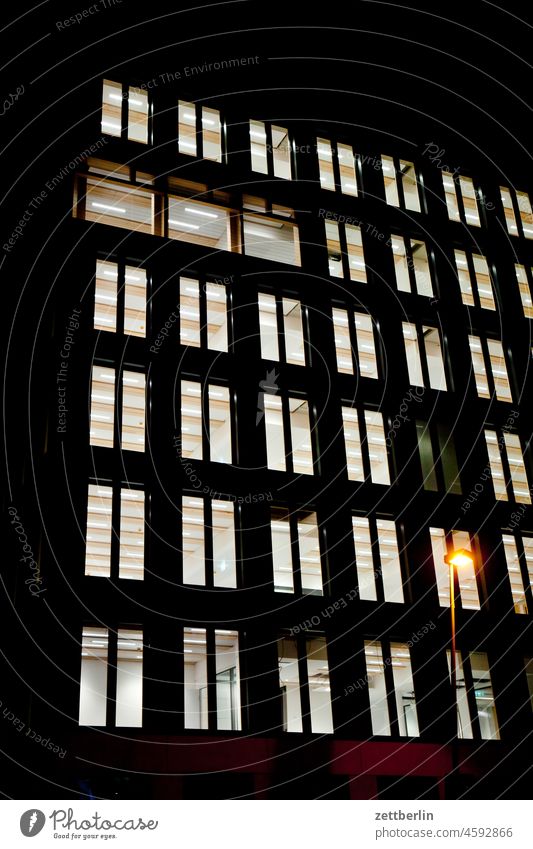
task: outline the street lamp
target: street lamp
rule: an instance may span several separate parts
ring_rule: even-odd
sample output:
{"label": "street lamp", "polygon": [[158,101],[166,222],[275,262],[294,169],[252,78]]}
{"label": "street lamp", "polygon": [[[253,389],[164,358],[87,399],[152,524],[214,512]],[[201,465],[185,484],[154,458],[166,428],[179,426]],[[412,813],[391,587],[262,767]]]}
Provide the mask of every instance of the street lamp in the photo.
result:
{"label": "street lamp", "polygon": [[[471,551],[464,549],[456,549],[444,558],[449,568],[450,596],[451,642],[451,655],[450,659],[451,675],[451,685],[455,725],[454,742],[457,736],[457,694],[456,671],[456,634],[455,611],[455,570],[459,570],[467,566],[474,567],[474,557]],[[452,745],[452,772],[455,772],[456,765],[456,756],[455,745]]]}

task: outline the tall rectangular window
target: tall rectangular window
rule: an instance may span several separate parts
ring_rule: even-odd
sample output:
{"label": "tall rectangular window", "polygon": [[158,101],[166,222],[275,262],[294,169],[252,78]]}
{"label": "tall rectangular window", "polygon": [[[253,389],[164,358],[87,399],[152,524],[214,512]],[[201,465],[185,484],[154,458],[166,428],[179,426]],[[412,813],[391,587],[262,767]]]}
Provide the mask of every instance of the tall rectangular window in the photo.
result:
{"label": "tall rectangular window", "polygon": [[[278,657],[279,675],[283,714],[283,730],[291,732],[305,731],[317,734],[333,733],[330,683],[326,639],[322,636],[317,635],[299,640],[288,637],[281,637],[278,641]],[[302,688],[306,689],[309,702],[309,714],[302,712]]]}
{"label": "tall rectangular window", "polygon": [[[293,397],[285,398],[264,393],[262,394],[266,435],[267,459],[268,468],[284,471],[292,471],[299,474],[314,474],[314,466],[311,433],[309,404],[305,399]],[[283,415],[287,415],[289,428],[285,427]]]}
{"label": "tall rectangular window", "polygon": [[84,627],[82,636],[79,714],[79,725],[106,726],[107,702],[107,687],[108,633],[107,628],[89,627]]}
{"label": "tall rectangular window", "polygon": [[519,264],[515,264],[515,271],[519,289],[524,315],[527,318],[533,318],[533,304],[531,284],[531,277],[524,265]]}
{"label": "tall rectangular window", "polygon": [[148,143],[148,118],[149,114],[148,95],[144,89],[129,86],[128,91],[128,139],[146,144]]}
{"label": "tall rectangular window", "polygon": [[423,241],[391,235],[390,242],[392,249],[397,289],[401,291],[416,293],[428,297],[433,297],[433,288],[431,271],[427,248]]}
{"label": "tall rectangular window", "polygon": [[[438,328],[427,326],[418,327],[413,323],[402,322],[403,332],[410,384],[417,386],[425,386],[440,391],[445,391],[447,386],[441,342]],[[423,362],[421,356],[421,351],[423,351]]]}
{"label": "tall rectangular window", "polygon": [[403,581],[396,527],[393,521],[382,519],[371,520],[353,515],[352,524],[359,597],[364,600],[376,601],[383,600],[387,602],[404,603]]}
{"label": "tall rectangular window", "polygon": [[178,106],[178,147],[179,153],[193,156],[197,156],[196,123],[196,108],[194,103],[180,100]]}
{"label": "tall rectangular window", "polygon": [[142,452],[145,450],[145,420],[146,398],[146,379],[144,373],[124,370],[122,382],[122,429],[121,444],[123,449]]}
{"label": "tall rectangular window", "polygon": [[[360,481],[366,480],[368,473],[373,483],[389,485],[390,481],[386,444],[383,426],[383,418],[380,412],[368,410],[364,411],[363,417],[358,416],[358,410],[343,405],[342,411],[348,478],[349,480]],[[366,438],[361,438],[361,428],[364,424]],[[367,462],[369,472],[364,471]],[[365,453],[363,457],[363,445]]]}
{"label": "tall rectangular window", "polygon": [[288,298],[277,298],[273,295],[258,293],[258,300],[261,353],[263,359],[277,361],[281,360],[291,364],[306,365],[306,351],[301,301]]}
{"label": "tall rectangular window", "polygon": [[450,220],[461,221],[466,224],[479,227],[481,225],[478,194],[471,178],[463,176],[459,176],[443,171],[442,173],[444,190],[448,213]]}
{"label": "tall rectangular window", "polygon": [[461,292],[462,300],[465,305],[475,306],[485,309],[496,311],[496,306],[493,285],[487,261],[484,256],[477,254],[467,254],[464,250],[455,249],[454,254],[458,280]]}
{"label": "tall rectangular window", "polygon": [[501,198],[508,232],[512,235],[518,236],[522,236],[527,239],[533,239],[533,213],[530,196],[527,192],[520,191],[504,187],[500,187]]}
{"label": "tall rectangular window", "polygon": [[[183,584],[233,588],[237,587],[235,526],[234,515],[234,503],[222,500],[206,501],[202,498],[182,496],[182,541],[183,563]],[[209,546],[210,556],[208,560],[206,553],[206,539]],[[207,564],[209,564],[209,574],[207,574]]]}
{"label": "tall rectangular window", "polygon": [[101,127],[102,133],[117,137],[121,137],[122,119],[122,104],[123,100],[122,85],[119,83],[104,79],[103,83]]}
{"label": "tall rectangular window", "polygon": [[529,610],[529,596],[528,589],[533,589],[533,537],[503,533],[502,539],[511,591],[515,612],[519,614],[527,614]]}
{"label": "tall rectangular window", "polygon": [[414,164],[411,162],[383,155],[381,156],[386,203],[412,211],[421,212],[421,203],[420,196],[421,190]]}
{"label": "tall rectangular window", "polygon": [[348,311],[344,309],[332,308],[332,314],[338,371],[342,373],[354,374],[354,365],[358,370],[358,374],[362,377],[369,377],[375,379],[379,377],[375,344],[373,319],[367,313]]}
{"label": "tall rectangular window", "polygon": [[229,388],[209,383],[208,388],[209,428],[209,447],[210,461],[230,464],[232,460],[232,435]]}
{"label": "tall rectangular window", "polygon": [[454,494],[461,494],[461,487],[457,459],[453,437],[447,425],[430,423],[417,419],[416,425],[418,449],[422,472],[424,489],[428,491],[442,491]]}
{"label": "tall rectangular window", "polygon": [[530,701],[531,708],[533,712],[533,657],[527,655],[524,659],[524,663],[527,683]]}
{"label": "tall rectangular window", "polygon": [[183,639],[184,663],[184,707],[185,729],[238,730],[242,729],[240,688],[239,639],[238,631],[185,627]]}
{"label": "tall rectangular window", "polygon": [[355,281],[366,283],[367,279],[361,228],[354,225],[339,223],[335,221],[325,220],[325,229],[329,274],[334,277],[342,277]]}
{"label": "tall rectangular window", "polygon": [[105,366],[94,365],[92,369],[90,418],[90,444],[96,446],[113,447],[114,441],[115,382],[115,370]]}
{"label": "tall rectangular window", "polygon": [[343,194],[358,196],[358,185],[356,167],[356,155],[351,145],[339,143],[332,143],[329,139],[317,138],[317,150],[319,169],[319,176],[321,188],[334,191],[338,185]]}
{"label": "tall rectangular window", "polygon": [[292,159],[291,144],[288,129],[274,125],[269,125],[257,120],[250,120],[250,136],[251,166],[252,170],[265,174],[271,173],[276,177],[287,179],[292,179]]}
{"label": "tall rectangular window", "polygon": [[180,277],[180,308],[179,312],[180,330],[180,344],[196,347],[206,347],[212,350],[224,352],[228,351],[228,341],[227,290],[225,284],[208,281],[201,285],[196,278]]}
{"label": "tall rectangular window", "polygon": [[211,462],[232,463],[232,417],[229,387],[208,383],[205,391],[207,407],[208,427],[203,428],[202,397],[202,384],[196,381],[181,380],[181,455],[199,460],[208,458]]}
{"label": "tall rectangular window", "polygon": [[[196,105],[191,102],[180,100],[178,104],[178,147],[179,153],[191,156],[201,156],[206,159],[221,163],[223,159],[222,142],[222,125],[219,111],[209,107]],[[201,133],[196,129],[201,123]]]}
{"label": "tall rectangular window", "polygon": [[124,86],[119,83],[104,79],[103,83],[101,128],[102,133],[120,138],[123,134],[122,125],[123,120],[122,113],[123,103],[125,104],[127,113],[126,136],[128,140],[135,141],[147,144],[149,131],[148,127],[149,111],[148,94],[144,89],[131,86]]}
{"label": "tall rectangular window", "polygon": [[[464,549],[471,551],[473,544],[469,532],[455,530],[448,533],[442,528],[429,527],[437,590],[441,607],[450,607],[450,566],[446,563],[446,558],[453,550]],[[475,568],[472,562],[461,567],[458,579],[460,601],[463,609],[471,609],[476,610],[480,609],[480,599]]]}
{"label": "tall rectangular window", "polygon": [[187,729],[208,729],[208,703],[207,654],[207,631],[203,628],[193,628],[185,627],[183,636],[184,666],[184,724]]}
{"label": "tall rectangular window", "polygon": [[[528,479],[524,462],[522,448],[518,434],[505,432],[498,438],[496,431],[489,429],[485,429],[485,434],[488,456],[495,496],[496,500],[509,500],[510,491],[517,502],[531,504],[531,497]],[[509,473],[505,472],[502,458],[505,460]]]}
{"label": "tall rectangular window", "polygon": [[222,162],[222,131],[220,115],[220,111],[203,105],[201,121],[202,127],[203,158],[217,162]]}
{"label": "tall rectangular window", "polygon": [[474,697],[480,729],[481,739],[486,740],[500,740],[499,728],[488,659],[487,652],[471,652],[469,657],[474,691]]}
{"label": "tall rectangular window", "polygon": [[409,647],[407,643],[392,642],[387,652],[384,644],[378,641],[365,641],[364,646],[372,727],[373,735],[390,736],[394,733],[404,737],[418,737],[419,733],[417,710]]}
{"label": "tall rectangular window", "polygon": [[116,692],[110,695],[114,696],[114,726],[119,727],[142,727],[143,691],[143,631],[120,628],[117,633],[110,636],[107,628],[84,627],[82,637],[79,721],[79,725],[106,726],[108,691],[108,660],[111,647],[116,651]]}
{"label": "tall rectangular window", "polygon": [[318,524],[316,512],[298,511],[291,512],[283,508],[272,508],[271,521],[272,554],[274,589],[277,592],[323,595],[323,584]]}
{"label": "tall rectangular window", "polygon": [[[119,500],[115,509],[120,511],[120,516],[115,519],[115,526],[119,526],[118,578],[142,580],[144,576],[144,556],[145,500],[144,493],[141,489],[121,488]],[[113,487],[96,484],[89,484],[88,494],[85,575],[111,577],[114,573],[112,566],[112,543]]]}
{"label": "tall rectangular window", "polygon": [[217,730],[242,730],[241,717],[239,650],[239,632],[228,630],[215,630],[215,659],[216,681],[216,702]]}
{"label": "tall rectangular window", "polygon": [[498,340],[490,339],[483,339],[479,336],[469,335],[469,343],[472,359],[472,363],[478,396],[489,399],[495,393],[497,399],[501,401],[512,402],[512,395],[509,382],[502,343]]}
{"label": "tall rectangular window", "polygon": [[117,639],[117,669],[116,692],[116,727],[142,727],[143,687],[143,631],[119,629]]}

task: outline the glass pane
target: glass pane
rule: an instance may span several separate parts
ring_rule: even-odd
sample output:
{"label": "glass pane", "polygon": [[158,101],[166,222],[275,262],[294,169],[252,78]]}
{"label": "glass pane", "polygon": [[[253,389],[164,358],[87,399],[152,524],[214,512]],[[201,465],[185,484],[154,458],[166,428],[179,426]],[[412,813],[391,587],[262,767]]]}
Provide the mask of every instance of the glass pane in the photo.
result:
{"label": "glass pane", "polygon": [[266,174],[268,173],[267,150],[267,142],[265,124],[259,121],[250,120],[250,138],[251,160],[251,170]]}
{"label": "glass pane", "polygon": [[423,242],[411,239],[410,243],[412,254],[412,259],[417,290],[418,294],[429,297],[433,295],[432,283],[428,256],[426,246]]}
{"label": "glass pane", "polygon": [[428,491],[438,491],[437,479],[434,461],[432,443],[428,423],[423,421],[416,421],[418,447],[421,464],[424,485],[424,489]]}
{"label": "glass pane", "polygon": [[442,607],[449,607],[450,603],[449,572],[449,567],[445,561],[447,553],[447,549],[445,533],[444,529],[430,527],[430,533],[432,552],[439,602]]}
{"label": "glass pane", "polygon": [[[463,565],[457,570],[459,587],[462,607],[465,609],[480,609],[480,602],[475,569],[474,562],[472,561]],[[463,549],[472,551],[471,540],[469,532],[454,530],[452,533],[452,544],[454,550]]]}
{"label": "glass pane", "polygon": [[107,261],[97,260],[96,266],[95,291],[94,328],[98,330],[116,332],[117,307],[118,267],[116,263]]}
{"label": "glass pane", "polygon": [[333,165],[333,159],[331,143],[328,139],[317,138],[317,148],[319,167],[320,185],[322,189],[331,190],[335,190],[335,185]]}
{"label": "glass pane", "polygon": [[449,219],[456,221],[460,221],[460,217],[455,184],[454,177],[450,172],[443,171],[442,174],[445,197]]}
{"label": "glass pane", "polygon": [[524,555],[530,584],[533,591],[533,538],[528,536],[522,536],[522,542],[524,550]]}
{"label": "glass pane", "polygon": [[108,648],[108,630],[104,628],[83,627],[82,635],[79,714],[79,725],[106,726],[107,672]]}
{"label": "glass pane", "polygon": [[521,192],[517,191],[516,194],[520,217],[522,223],[523,233],[525,238],[529,239],[533,239],[533,214],[529,195],[525,192]]}
{"label": "glass pane", "polygon": [[505,481],[496,431],[490,430],[485,430],[485,436],[492,481],[496,500],[508,500]]}
{"label": "glass pane", "polygon": [[362,238],[360,227],[347,224],[345,226],[348,256],[349,274],[351,280],[367,283],[367,280]]}
{"label": "glass pane", "polygon": [[[462,656],[460,651],[456,651],[456,690],[457,712],[457,736],[461,739],[473,739],[470,710],[468,702],[463,665]],[[448,668],[451,683],[451,652],[447,651],[447,658]]]}
{"label": "glass pane", "polygon": [[381,155],[386,203],[399,207],[399,200],[396,179],[396,171],[392,157]]}
{"label": "glass pane", "polygon": [[365,641],[364,645],[369,698],[370,704],[372,728],[372,734],[390,736],[391,732],[384,669],[382,649],[380,642]]}
{"label": "glass pane", "polygon": [[326,244],[328,255],[328,268],[330,276],[337,277],[343,277],[342,255],[340,242],[339,227],[336,222],[329,221],[325,221]]}
{"label": "glass pane", "polygon": [[412,211],[420,212],[421,210],[416,171],[412,162],[400,160],[400,165],[405,204],[405,208]]}
{"label": "glass pane", "polygon": [[283,720],[283,730],[290,732],[303,732],[300,688],[300,679],[299,674],[297,644],[295,638],[280,638],[278,642],[279,685],[282,698]]}
{"label": "glass pane", "polygon": [[497,398],[502,401],[512,402],[512,396],[507,371],[503,347],[500,341],[492,339],[488,339],[487,344],[489,356],[495,388]]}
{"label": "glass pane", "polygon": [[507,567],[511,592],[514,606],[515,613],[520,614],[527,614],[528,610],[524,586],[515,538],[511,535],[503,534],[502,538]]}
{"label": "glass pane", "polygon": [[147,282],[146,271],[141,268],[126,266],[125,271],[125,290],[124,313],[124,333],[130,335],[141,337],[146,337],[146,294]]}
{"label": "glass pane", "polygon": [[444,485],[447,491],[453,494],[460,494],[462,492],[455,448],[453,438],[448,427],[444,425],[437,424],[437,434],[439,445],[441,463],[444,481]]}
{"label": "glass pane", "polygon": [[516,502],[531,504],[531,496],[525,467],[523,459],[523,454],[520,441],[518,435],[506,432],[503,434],[507,455],[507,459],[509,466],[513,491]]}
{"label": "glass pane", "polygon": [[400,291],[410,292],[411,288],[405,244],[403,238],[391,235],[391,244],[393,252],[393,259],[394,263],[397,289]]}
{"label": "glass pane", "polygon": [[178,131],[178,147],[179,153],[193,156],[197,156],[196,127],[196,116],[195,105],[191,102],[180,101],[179,100],[178,115],[179,122]]}
{"label": "glass pane", "polygon": [[149,234],[154,234],[154,196],[151,191],[118,184],[95,177],[89,176],[86,179],[85,220],[123,228]]}
{"label": "glass pane", "polygon": [[308,675],[312,733],[333,733],[333,724],[331,702],[331,693],[326,641],[323,637],[306,640],[307,658],[307,671]]}
{"label": "glass pane", "polygon": [[215,630],[216,693],[217,715],[217,730],[241,730],[240,672],[239,667],[239,636],[236,631],[220,630]]}
{"label": "glass pane", "polygon": [[532,711],[533,709],[533,657],[525,657],[524,660],[526,676]]}
{"label": "glass pane", "polygon": [[417,329],[415,324],[403,322],[402,324],[405,348],[408,369],[409,381],[411,385],[420,386],[424,386],[423,376],[418,341]]}
{"label": "glass pane", "polygon": [[517,236],[518,234],[518,229],[511,196],[510,192],[508,188],[500,187],[500,193],[507,227],[509,234]]}
{"label": "glass pane", "polygon": [[203,586],[206,582],[205,559],[204,503],[202,498],[183,496],[182,501],[182,548],[183,570],[183,583]]}
{"label": "glass pane", "polygon": [[206,297],[207,327],[208,349],[224,352],[228,351],[228,335],[226,301],[226,288],[224,284],[220,284],[209,282],[205,285]]}
{"label": "glass pane", "polygon": [[203,158],[218,162],[222,162],[221,124],[219,111],[205,106],[202,106]]}
{"label": "glass pane", "polygon": [[533,318],[533,302],[531,294],[531,290],[527,276],[527,274],[524,266],[519,264],[515,264],[515,270],[519,288],[524,314],[528,318]]}
{"label": "glass pane", "polygon": [[145,496],[143,490],[121,488],[121,495],[120,538],[119,561],[119,577],[128,579],[139,580],[144,579],[144,551],[145,541],[144,537],[145,517]]}
{"label": "glass pane", "polygon": [[145,445],[145,430],[146,382],[144,374],[139,372],[123,371],[122,434],[121,442],[122,448],[136,451],[144,451]]}
{"label": "glass pane", "polygon": [[395,692],[396,704],[400,736],[419,736],[419,730],[416,703],[412,673],[409,648],[407,644],[399,643],[391,643],[391,662]]}
{"label": "glass pane", "polygon": [[201,343],[200,328],[199,281],[190,278],[180,277],[180,344],[189,346],[200,347]]}
{"label": "glass pane", "polygon": [[259,293],[258,296],[259,314],[261,357],[268,360],[279,361],[278,331],[277,326],[276,301],[275,296]]}
{"label": "glass pane", "polygon": [[442,351],[438,328],[424,326],[422,327],[429,377],[430,387],[436,390],[445,391],[447,387]]}
{"label": "glass pane", "polygon": [[490,273],[486,259],[482,256],[474,253],[472,257],[478,293],[481,307],[490,310],[496,310],[496,307]]}
{"label": "glass pane", "polygon": [[122,92],[122,88],[121,84],[107,80],[103,80],[102,116],[101,123],[102,133],[113,136],[120,137],[122,121],[121,118]]}
{"label": "glass pane", "polygon": [[387,451],[383,426],[382,413],[366,410],[365,415],[366,430],[372,483],[390,485],[390,480]]}
{"label": "glass pane", "polygon": [[472,179],[467,177],[459,176],[459,180],[461,188],[466,223],[473,226],[480,226],[480,220],[477,202],[477,198]]}
{"label": "glass pane", "polygon": [[316,512],[300,513],[298,519],[297,526],[299,549],[300,567],[302,590],[304,594],[323,595],[319,534]]}
{"label": "glass pane", "polygon": [[361,443],[357,410],[342,406],[342,412],[348,477],[349,480],[360,481],[365,480],[362,458]]}
{"label": "glass pane", "polygon": [[474,688],[474,692],[482,739],[500,739],[498,723],[487,654],[483,652],[474,652],[470,654],[470,659]]}
{"label": "glass pane", "polygon": [[116,727],[142,727],[143,689],[143,632],[139,631],[118,629],[117,652],[116,712]]}
{"label": "glass pane", "polygon": [[245,251],[246,255],[277,262],[301,266],[298,226],[272,218],[245,213],[243,213],[243,228]]}
{"label": "glass pane", "polygon": [[292,455],[293,469],[294,473],[310,474],[314,474],[309,412],[309,406],[307,401],[301,399],[289,398],[289,409],[292,451]]}
{"label": "glass pane", "polygon": [[231,218],[229,210],[217,205],[197,201],[197,200],[168,195],[168,234],[169,238],[197,244],[216,250],[232,250],[231,233]]}
{"label": "glass pane", "polygon": [[235,588],[237,584],[235,531],[234,516],[234,503],[221,500],[212,500],[212,515],[213,573],[214,586]]}
{"label": "glass pane", "polygon": [[341,188],[342,193],[356,197],[358,193],[355,166],[355,158],[353,148],[349,145],[338,143],[337,147],[338,153]]}
{"label": "glass pane", "polygon": [[232,433],[229,389],[226,387],[209,384],[208,392],[209,406],[209,426],[210,462],[232,463]]}
{"label": "glass pane", "polygon": [[404,603],[403,581],[398,546],[396,527],[394,521],[386,520],[377,520],[376,524],[381,565],[381,571],[385,600],[387,602]]}
{"label": "glass pane", "polygon": [[301,302],[283,297],[282,305],[284,320],[286,359],[287,363],[301,365],[305,366],[305,348],[304,343]]}
{"label": "glass pane", "polygon": [[202,415],[201,386],[200,382],[181,380],[181,453],[183,457],[202,459]]}
{"label": "glass pane", "polygon": [[286,467],[282,405],[281,398],[263,392],[263,400],[265,416],[266,441],[267,455],[267,465],[269,469],[285,471]]}
{"label": "glass pane", "polygon": [[339,372],[343,373],[354,374],[352,355],[352,351],[348,319],[348,314],[347,310],[332,308],[332,316],[336,351],[337,367]]}
{"label": "glass pane", "polygon": [[148,141],[148,97],[147,92],[143,89],[130,86],[128,92],[128,139],[146,144]]}
{"label": "glass pane", "polygon": [[374,331],[371,317],[365,313],[355,312],[354,317],[357,343],[358,361],[361,376],[375,379],[379,378],[378,371],[376,353],[374,341]]}
{"label": "glass pane", "polygon": [[287,129],[273,125],[271,129],[272,137],[273,164],[274,176],[287,179],[291,179],[292,175],[291,170],[290,143],[289,137]]}
{"label": "glass pane", "polygon": [[292,554],[289,512],[283,509],[272,508],[271,517],[271,528],[274,588],[275,592],[285,592],[290,593],[294,592]]}
{"label": "glass pane", "polygon": [[480,338],[476,336],[470,336],[468,337],[472,360],[472,364],[478,396],[485,398],[490,398],[490,393],[488,384],[482,347]]}
{"label": "glass pane", "polygon": [[90,445],[113,447],[115,392],[115,369],[94,365],[92,369],[90,426]]}
{"label": "glass pane", "polygon": [[377,595],[373,557],[372,546],[368,519],[359,517],[352,516],[352,524],[359,597],[363,600],[377,601]]}
{"label": "glass pane", "polygon": [[87,524],[86,539],[85,575],[110,577],[111,570],[112,504],[112,487],[89,484],[88,491]]}
{"label": "glass pane", "polygon": [[192,628],[184,627],[184,722],[185,728],[208,729],[207,671],[207,659],[206,630],[202,628]]}
{"label": "glass pane", "polygon": [[475,303],[472,290],[470,275],[466,253],[460,250],[456,250],[454,251],[457,270],[457,275],[460,287],[463,304],[475,306]]}

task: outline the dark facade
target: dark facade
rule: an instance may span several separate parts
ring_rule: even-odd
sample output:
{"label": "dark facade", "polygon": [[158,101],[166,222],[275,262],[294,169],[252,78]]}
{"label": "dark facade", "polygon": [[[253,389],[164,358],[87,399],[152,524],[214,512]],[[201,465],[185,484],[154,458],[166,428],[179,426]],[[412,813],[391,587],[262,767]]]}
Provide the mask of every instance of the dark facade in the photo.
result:
{"label": "dark facade", "polygon": [[[349,121],[340,95],[315,111],[312,96],[277,89],[217,95],[205,70],[185,77],[189,61],[178,80],[168,65],[137,61],[97,76],[83,88],[86,114],[61,149],[63,172],[49,167],[43,190],[55,225],[36,260],[51,296],[40,300],[20,356],[32,380],[11,392],[17,405],[29,397],[30,450],[18,459],[19,477],[10,485],[8,531],[19,570],[5,573],[6,622],[18,639],[6,652],[9,687],[6,756],[12,759],[16,794],[142,798],[515,798],[526,795],[533,724],[531,684],[532,520],[530,293],[533,225],[522,195],[533,188],[519,161],[505,173],[450,134],[428,135],[430,120],[414,118],[407,139],[400,130],[406,111],[391,105],[388,132],[358,98],[358,120]],[[445,538],[449,549],[471,545],[477,574],[456,581],[462,739],[456,738],[456,712],[449,679],[450,613],[437,550]],[[82,628],[101,651],[97,662],[106,679],[102,722],[79,723]],[[116,704],[129,646],[135,650],[142,644],[142,726],[117,723]],[[144,451],[124,442],[131,418],[124,373],[146,377]],[[127,276],[129,268],[147,272],[145,336],[128,332]],[[192,578],[184,528],[186,502],[203,518],[201,581]],[[232,557],[217,551],[215,511],[231,506],[234,518],[234,579],[220,578]],[[114,299],[96,262],[117,266],[115,328],[95,327],[95,286],[102,288],[101,313]],[[103,77],[119,85],[122,137],[110,135],[101,111]],[[144,493],[144,533],[125,544],[124,492]],[[148,94],[147,144],[128,139],[128,100]],[[227,350],[213,341],[210,293],[227,299]],[[196,134],[180,130],[199,155],[178,151],[178,100],[196,108]],[[251,168],[250,120],[265,123],[266,174]],[[102,437],[110,413],[91,380],[94,368],[114,371],[111,430]],[[202,107],[221,112],[221,162],[207,159],[211,128]],[[288,131],[291,178],[274,175],[281,168],[272,129]],[[221,449],[215,432],[219,397],[228,398],[229,436]],[[187,655],[205,644],[205,682],[192,681]],[[217,664],[228,634],[238,634],[238,662],[228,669]],[[201,385],[194,414],[182,410],[180,381]],[[264,56],[250,56],[244,65],[255,89],[266,76]],[[104,496],[111,511],[87,530],[88,490],[92,485],[100,518]],[[451,220],[442,173],[451,173],[459,220]],[[518,235],[509,232],[500,187],[509,188]],[[127,226],[120,218],[128,191],[140,217]],[[277,562],[271,524],[291,541]],[[193,444],[185,419],[198,413],[204,429]],[[296,302],[304,346],[285,319]],[[200,238],[215,217],[224,217],[225,234]],[[318,138],[332,143],[331,169],[322,158],[322,186]],[[355,151],[353,178],[338,149]],[[182,280],[199,281],[189,301],[179,285]],[[309,444],[295,412],[309,413]],[[357,316],[371,318],[370,330],[360,336]],[[265,247],[267,228],[286,237]],[[347,317],[349,349],[337,344]],[[520,289],[515,265],[523,265],[526,283]],[[286,469],[272,468],[281,450]],[[231,463],[212,458],[228,449]],[[275,323],[279,356],[272,355]]]}

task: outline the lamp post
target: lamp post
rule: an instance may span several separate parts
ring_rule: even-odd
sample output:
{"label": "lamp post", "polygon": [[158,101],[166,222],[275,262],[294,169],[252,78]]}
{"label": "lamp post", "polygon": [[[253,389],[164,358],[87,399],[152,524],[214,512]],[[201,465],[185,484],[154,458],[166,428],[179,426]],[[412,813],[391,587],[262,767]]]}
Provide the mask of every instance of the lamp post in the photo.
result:
{"label": "lamp post", "polygon": [[465,549],[458,549],[453,551],[444,558],[449,567],[450,597],[451,646],[450,658],[451,676],[451,685],[453,704],[455,727],[452,745],[452,774],[455,773],[457,766],[457,753],[456,749],[457,727],[457,686],[456,663],[456,632],[455,609],[455,570],[468,565],[474,566],[474,558],[473,553]]}

